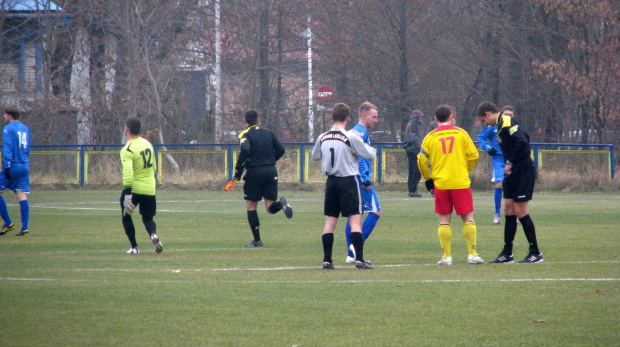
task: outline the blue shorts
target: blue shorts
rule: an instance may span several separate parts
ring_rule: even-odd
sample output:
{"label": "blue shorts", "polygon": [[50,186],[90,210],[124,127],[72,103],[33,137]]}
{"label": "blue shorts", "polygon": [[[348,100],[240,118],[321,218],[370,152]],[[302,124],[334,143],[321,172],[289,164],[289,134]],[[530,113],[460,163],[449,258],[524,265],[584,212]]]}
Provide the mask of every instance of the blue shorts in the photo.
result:
{"label": "blue shorts", "polygon": [[495,182],[495,183],[504,181],[504,172],[505,162],[503,156],[504,155],[496,155],[491,157],[492,164],[493,168],[493,172],[491,180],[491,182]]}
{"label": "blue shorts", "polygon": [[371,185],[371,189],[369,191],[363,187],[363,183],[359,174],[356,178],[358,182],[360,192],[361,192],[363,212],[379,212],[382,210],[380,204],[374,185]]}
{"label": "blue shorts", "polygon": [[11,178],[10,180],[5,177],[4,171],[5,169],[0,172],[0,191],[9,190],[15,192],[19,190],[25,193],[29,193],[29,185],[30,181],[29,176],[29,164],[25,163],[12,163],[9,170]]}

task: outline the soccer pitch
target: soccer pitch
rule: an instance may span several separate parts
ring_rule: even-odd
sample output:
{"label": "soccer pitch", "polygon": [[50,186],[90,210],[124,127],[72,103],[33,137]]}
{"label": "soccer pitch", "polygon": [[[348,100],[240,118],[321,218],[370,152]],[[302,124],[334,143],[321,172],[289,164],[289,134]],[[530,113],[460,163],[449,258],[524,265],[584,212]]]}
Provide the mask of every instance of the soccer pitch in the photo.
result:
{"label": "soccer pitch", "polygon": [[[239,346],[482,346],[497,345],[520,346],[616,346],[620,340],[620,195],[616,193],[569,194],[537,192],[528,208],[537,228],[539,244],[546,262],[539,264],[468,265],[460,218],[453,215],[452,267],[435,266],[441,255],[437,232],[437,220],[430,197],[414,199],[400,193],[378,191],[384,213],[365,247],[365,256],[375,265],[375,270],[355,270],[353,265],[345,264],[344,219],[340,221],[335,237],[334,251],[335,271],[322,271],[323,194],[319,192],[281,191],[295,210],[291,221],[282,214],[267,215],[261,202],[259,212],[264,248],[250,249],[244,247],[251,239],[240,185],[229,192],[158,190],[157,230],[165,248],[162,254],[155,254],[137,212],[134,216],[140,255],[124,254],[130,247],[120,222],[119,191],[33,191],[30,198],[31,214],[29,237],[15,237],[12,233],[0,237],[0,345],[106,346],[111,345]],[[488,262],[498,255],[503,242],[503,225],[493,225],[492,191],[474,193],[479,253]],[[514,248],[515,259],[521,260],[527,253],[527,243],[520,225]],[[17,201],[8,191],[4,196],[16,226],[21,226]]]}

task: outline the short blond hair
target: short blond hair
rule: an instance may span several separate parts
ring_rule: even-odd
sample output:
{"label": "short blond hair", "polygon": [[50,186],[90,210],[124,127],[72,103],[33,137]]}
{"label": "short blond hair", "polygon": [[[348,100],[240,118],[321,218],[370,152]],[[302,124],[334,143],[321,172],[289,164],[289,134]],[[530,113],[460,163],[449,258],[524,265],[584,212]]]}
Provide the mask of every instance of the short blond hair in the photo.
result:
{"label": "short blond hair", "polygon": [[361,116],[361,114],[366,114],[372,109],[378,110],[377,106],[367,101],[364,101],[360,106],[358,112]]}

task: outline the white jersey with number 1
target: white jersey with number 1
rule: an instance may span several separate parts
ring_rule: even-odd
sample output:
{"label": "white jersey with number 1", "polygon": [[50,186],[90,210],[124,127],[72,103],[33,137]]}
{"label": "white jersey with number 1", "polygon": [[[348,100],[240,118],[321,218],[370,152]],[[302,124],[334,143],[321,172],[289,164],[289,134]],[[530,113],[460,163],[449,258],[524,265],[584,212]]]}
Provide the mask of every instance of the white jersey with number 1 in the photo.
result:
{"label": "white jersey with number 1", "polygon": [[322,159],[322,171],[329,176],[333,175],[339,177],[356,176],[359,172],[358,157],[373,159],[376,157],[376,149],[364,143],[361,137],[340,127],[332,127],[329,131],[322,134],[318,137],[311,155],[312,160],[317,160]]}

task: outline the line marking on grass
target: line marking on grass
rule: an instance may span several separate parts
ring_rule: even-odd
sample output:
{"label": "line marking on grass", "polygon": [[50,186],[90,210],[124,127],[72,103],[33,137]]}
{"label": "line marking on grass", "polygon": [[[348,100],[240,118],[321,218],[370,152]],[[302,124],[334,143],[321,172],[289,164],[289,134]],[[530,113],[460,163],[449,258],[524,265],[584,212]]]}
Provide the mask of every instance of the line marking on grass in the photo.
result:
{"label": "line marking on grass", "polygon": [[[219,283],[263,283],[267,284],[274,283],[302,283],[358,283],[364,284],[373,283],[420,283],[424,284],[447,283],[492,283],[521,282],[607,282],[620,281],[620,278],[529,278],[523,278],[521,279],[494,279],[490,280],[472,279],[456,279],[434,280],[272,280],[216,280],[196,281],[178,280],[180,281],[162,280],[153,280],[153,282],[160,283],[214,282]],[[64,279],[42,278],[20,278],[10,277],[8,278],[0,278],[0,281],[12,281],[16,282],[25,281],[58,282],[99,282],[96,280],[82,280]]]}

